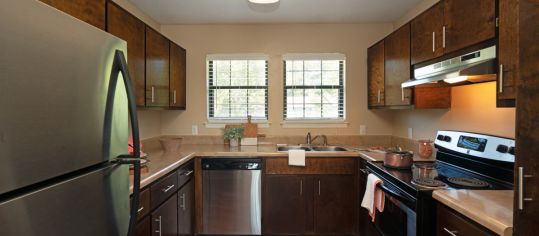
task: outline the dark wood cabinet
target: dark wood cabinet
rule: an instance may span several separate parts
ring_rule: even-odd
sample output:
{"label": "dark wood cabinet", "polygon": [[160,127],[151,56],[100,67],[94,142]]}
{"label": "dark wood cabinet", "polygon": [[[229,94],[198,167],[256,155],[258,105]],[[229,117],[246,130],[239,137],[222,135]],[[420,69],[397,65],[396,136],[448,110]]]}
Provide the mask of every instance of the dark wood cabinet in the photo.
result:
{"label": "dark wood cabinet", "polygon": [[495,33],[496,25],[496,0],[477,0],[473,1],[467,0],[444,0],[444,13],[445,37],[444,52],[447,53],[456,51],[493,38],[497,35]]}
{"label": "dark wood cabinet", "polygon": [[421,14],[411,21],[411,63],[412,65],[432,59],[443,55],[443,31],[442,33],[444,22],[444,9],[442,1],[437,3],[429,9]]}
{"label": "dark wood cabinet", "polygon": [[499,20],[498,59],[499,65],[498,69],[497,92],[497,107],[511,107],[515,105],[515,101],[517,88],[517,83],[519,76],[519,58],[518,25],[518,12],[519,0],[499,0]]}
{"label": "dark wood cabinet", "polygon": [[451,209],[442,204],[438,203],[436,211],[437,211],[436,222],[436,231],[438,236],[468,235],[472,236],[491,236],[498,235],[491,231],[477,224],[467,217],[463,216]]}
{"label": "dark wood cabinet", "polygon": [[177,172],[173,170],[173,172],[162,178],[154,183],[150,186],[151,200],[151,205],[152,209],[153,209],[162,203],[166,199],[176,192],[178,189],[178,181]]}
{"label": "dark wood cabinet", "polygon": [[135,236],[150,236],[152,235],[151,226],[151,218],[152,217],[149,216],[145,217],[136,224],[135,232]]}
{"label": "dark wood cabinet", "polygon": [[106,24],[106,19],[105,15],[106,9],[106,0],[39,0],[45,3],[62,11],[72,16],[96,27],[100,29],[105,30]]}
{"label": "dark wood cabinet", "polygon": [[169,107],[169,53],[169,40],[153,29],[147,26],[146,29],[146,101],[145,103],[147,107]]}
{"label": "dark wood cabinet", "polygon": [[368,56],[367,60],[368,64],[368,105],[371,109],[371,107],[381,107],[385,105],[385,86],[384,81],[385,77],[384,58],[384,40],[374,45],[368,49]]}
{"label": "dark wood cabinet", "polygon": [[315,192],[314,195],[314,233],[324,235],[355,235],[357,224],[355,216],[358,202],[356,183],[355,179],[353,175],[323,175],[314,177]]}
{"label": "dark wood cabinet", "polygon": [[312,202],[312,181],[308,181],[305,176],[293,175],[266,175],[264,181],[264,192],[262,200],[263,207],[262,228],[263,234],[268,235],[291,234],[301,235],[306,233],[309,227],[307,221],[312,222],[312,213],[309,206]]}
{"label": "dark wood cabinet", "polygon": [[410,53],[410,25],[406,24],[394,32],[384,39],[385,47],[385,106],[394,106],[411,105],[412,103],[411,89],[407,88],[405,89],[401,88],[401,84],[411,78]]}
{"label": "dark wood cabinet", "polygon": [[170,74],[169,103],[171,108],[186,110],[186,50],[179,46],[174,43],[170,43]]}
{"label": "dark wood cabinet", "polygon": [[180,189],[177,194],[178,198],[178,224],[177,222],[178,228],[178,234],[182,236],[188,236],[194,234],[193,225],[194,227],[194,180],[191,180],[186,184],[182,187]]}
{"label": "dark wood cabinet", "polygon": [[107,9],[107,31],[112,34],[126,41],[127,43],[127,59],[129,72],[135,89],[136,102],[137,106],[145,106],[145,28],[145,24],[137,18],[126,11],[114,3],[109,1]]}
{"label": "dark wood cabinet", "polygon": [[178,229],[177,222],[178,224],[177,216],[178,218],[177,205],[177,194],[175,193],[172,197],[167,200],[160,206],[152,212],[151,216],[152,222],[151,221],[152,227],[152,235],[165,236],[178,236]]}

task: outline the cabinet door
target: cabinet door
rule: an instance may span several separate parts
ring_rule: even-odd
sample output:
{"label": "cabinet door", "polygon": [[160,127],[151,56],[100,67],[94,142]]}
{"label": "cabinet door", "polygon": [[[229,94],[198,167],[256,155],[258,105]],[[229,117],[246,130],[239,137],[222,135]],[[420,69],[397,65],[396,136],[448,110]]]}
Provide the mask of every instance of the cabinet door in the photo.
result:
{"label": "cabinet door", "polygon": [[411,78],[410,57],[410,25],[407,24],[391,34],[384,40],[385,44],[385,105],[388,106],[411,105],[411,89],[405,89],[401,88],[401,84]]}
{"label": "cabinet door", "polygon": [[492,236],[496,235],[496,234],[483,227],[478,225],[471,220],[454,212],[450,209],[443,205],[438,203],[437,206],[436,231],[438,236],[470,235],[471,236]]}
{"label": "cabinet door", "polygon": [[152,217],[148,216],[144,218],[136,224],[135,232],[135,236],[150,236],[152,235],[151,226],[151,218]]}
{"label": "cabinet door", "polygon": [[384,106],[385,102],[385,96],[384,73],[385,75],[384,66],[384,41],[381,41],[368,49],[368,106],[371,107],[375,107]]}
{"label": "cabinet door", "polygon": [[472,1],[468,0],[444,0],[445,43],[444,52],[446,53],[455,51],[495,37],[495,10],[496,0],[476,0]]}
{"label": "cabinet door", "polygon": [[171,42],[170,47],[170,102],[170,107],[183,110],[186,109],[186,50],[179,46]]}
{"label": "cabinet door", "polygon": [[178,229],[179,235],[193,235],[193,224],[194,214],[193,216],[194,210],[194,181],[190,181],[178,191]]}
{"label": "cabinet door", "polygon": [[72,16],[96,27],[100,29],[105,30],[105,8],[106,0],[39,0],[45,3],[62,11]]}
{"label": "cabinet door", "polygon": [[146,104],[147,107],[169,107],[169,40],[156,31],[146,26]]}
{"label": "cabinet door", "polygon": [[141,21],[114,3],[109,1],[108,5],[107,18],[108,16],[107,27],[108,32],[126,41],[128,49],[127,52],[127,59],[129,72],[135,91],[136,102],[137,106],[145,106],[145,24]]}
{"label": "cabinet door", "polygon": [[499,45],[498,58],[499,64],[497,88],[497,92],[498,106],[514,106],[514,100],[516,96],[517,84],[517,80],[519,76],[518,63],[519,65],[518,30],[518,0],[499,0]]}
{"label": "cabinet door", "polygon": [[178,236],[178,229],[177,222],[178,224],[177,216],[178,218],[177,211],[177,194],[175,194],[166,201],[159,207],[153,211],[151,215],[152,217],[152,235],[159,236]]}
{"label": "cabinet door", "polygon": [[415,64],[429,60],[443,55],[442,37],[443,21],[443,4],[439,2],[429,9],[414,19],[411,23],[411,64]]}
{"label": "cabinet door", "polygon": [[357,189],[356,182],[353,175],[322,175],[315,177],[314,186],[314,225],[316,234],[329,235],[355,235],[357,218],[356,217],[356,210],[358,206]]}
{"label": "cabinet door", "polygon": [[312,181],[308,181],[306,177],[294,175],[266,175],[264,180],[263,209],[262,226],[264,235],[281,235],[285,234],[300,235],[305,234],[309,226],[308,221],[312,222],[312,214],[311,210],[312,198]]}

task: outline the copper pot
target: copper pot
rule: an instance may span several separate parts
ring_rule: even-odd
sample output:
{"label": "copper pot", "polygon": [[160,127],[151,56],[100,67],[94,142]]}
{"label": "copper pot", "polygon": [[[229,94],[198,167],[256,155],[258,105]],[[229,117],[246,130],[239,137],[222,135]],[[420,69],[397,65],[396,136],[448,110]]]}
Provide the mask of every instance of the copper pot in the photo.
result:
{"label": "copper pot", "polygon": [[404,169],[410,169],[413,164],[413,153],[408,151],[403,151],[399,148],[394,148],[396,149],[387,149],[386,152],[384,159],[384,166],[391,168]]}

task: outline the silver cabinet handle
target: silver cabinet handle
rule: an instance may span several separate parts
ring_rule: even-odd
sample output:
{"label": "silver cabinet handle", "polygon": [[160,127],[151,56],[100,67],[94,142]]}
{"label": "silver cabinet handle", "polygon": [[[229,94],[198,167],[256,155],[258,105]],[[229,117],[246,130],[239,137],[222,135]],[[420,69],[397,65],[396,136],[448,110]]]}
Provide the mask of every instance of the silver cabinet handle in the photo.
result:
{"label": "silver cabinet handle", "polygon": [[444,229],[449,235],[453,236],[457,236],[458,232],[459,231],[452,231],[444,227]]}
{"label": "silver cabinet handle", "polygon": [[153,232],[158,233],[159,236],[163,235],[162,234],[162,216],[159,216],[156,220],[155,218],[155,222],[158,222],[158,230],[156,230]]}
{"label": "silver cabinet handle", "polygon": [[503,68],[503,64],[499,64],[499,93],[503,93],[503,75],[504,73]]}
{"label": "silver cabinet handle", "polygon": [[519,210],[523,210],[523,207],[524,201],[533,201],[533,199],[531,198],[524,198],[524,178],[531,178],[534,176],[532,175],[524,175],[524,169],[523,167],[519,167],[518,170],[518,206]]}
{"label": "silver cabinet handle", "polygon": [[446,48],[446,26],[443,26],[443,36],[442,34],[443,42],[443,48]]}
{"label": "silver cabinet handle", "polygon": [[185,193],[181,193],[183,194],[180,196],[180,198],[182,202],[180,206],[184,211],[186,210],[185,199]]}
{"label": "silver cabinet handle", "polygon": [[318,180],[318,194],[320,197],[321,193],[321,182],[322,181]]}
{"label": "silver cabinet handle", "polygon": [[300,180],[300,196],[302,195],[303,189],[302,191],[303,187],[303,180]]}
{"label": "silver cabinet handle", "polygon": [[361,172],[365,174],[369,174],[368,173],[367,169],[360,169]]}
{"label": "silver cabinet handle", "polygon": [[154,103],[155,101],[155,88],[153,85],[151,88],[151,102]]}
{"label": "silver cabinet handle", "polygon": [[176,104],[176,90],[174,90],[173,93],[173,104]]}
{"label": "silver cabinet handle", "polygon": [[165,187],[167,188],[165,188],[161,190],[165,193],[171,190],[175,185],[174,184],[172,185]]}
{"label": "silver cabinet handle", "polygon": [[405,89],[401,87],[401,100],[404,101],[405,101],[404,90]]}
{"label": "silver cabinet handle", "polygon": [[436,38],[435,34],[437,33],[433,32],[432,33],[432,51],[435,52],[435,36]]}
{"label": "silver cabinet handle", "polygon": [[377,98],[378,103],[382,102],[381,101],[381,91],[379,88]]}
{"label": "silver cabinet handle", "polygon": [[188,170],[190,171],[183,172],[182,175],[187,177],[188,176],[189,176],[195,172],[192,170]]}
{"label": "silver cabinet handle", "polygon": [[144,210],[144,207],[140,207],[137,211],[137,213],[139,213]]}

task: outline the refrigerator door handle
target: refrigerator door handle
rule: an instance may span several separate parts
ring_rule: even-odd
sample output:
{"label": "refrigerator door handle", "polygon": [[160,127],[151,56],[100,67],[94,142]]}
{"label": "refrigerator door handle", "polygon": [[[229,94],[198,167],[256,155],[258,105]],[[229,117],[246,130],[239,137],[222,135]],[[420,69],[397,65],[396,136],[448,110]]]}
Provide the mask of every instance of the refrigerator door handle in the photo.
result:
{"label": "refrigerator door handle", "polygon": [[132,164],[134,168],[133,189],[132,199],[131,203],[128,236],[134,235],[137,211],[139,207],[140,189],[140,168],[143,161],[140,158],[140,140],[137,114],[134,91],[124,54],[121,50],[116,50],[110,76],[109,85],[106,102],[105,119],[105,127],[103,141],[104,152],[110,150],[110,143],[113,107],[116,88],[119,74],[122,74],[128,100],[128,106],[131,128],[131,133],[133,141],[133,154],[120,155],[110,162],[119,164]]}

